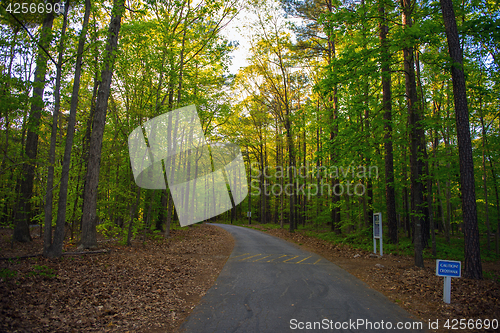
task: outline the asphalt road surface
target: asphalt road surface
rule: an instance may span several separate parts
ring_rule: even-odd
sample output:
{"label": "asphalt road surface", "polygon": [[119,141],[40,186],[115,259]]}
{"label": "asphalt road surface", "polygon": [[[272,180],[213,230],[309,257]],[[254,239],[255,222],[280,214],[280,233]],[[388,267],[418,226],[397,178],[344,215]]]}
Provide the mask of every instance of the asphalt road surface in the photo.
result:
{"label": "asphalt road surface", "polygon": [[362,281],[320,256],[303,250],[291,243],[255,230],[236,226],[216,224],[220,227],[230,232],[235,240],[235,247],[214,285],[202,299],[181,327],[181,331],[190,333],[219,332],[384,332],[423,332],[428,323],[415,321],[410,315],[378,292],[371,289]]}

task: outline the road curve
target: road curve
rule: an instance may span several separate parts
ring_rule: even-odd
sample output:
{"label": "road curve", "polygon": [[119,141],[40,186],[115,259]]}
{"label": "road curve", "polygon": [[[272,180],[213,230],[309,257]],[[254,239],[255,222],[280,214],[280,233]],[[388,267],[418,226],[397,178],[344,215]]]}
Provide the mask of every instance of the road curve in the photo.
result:
{"label": "road curve", "polygon": [[363,282],[317,254],[302,250],[296,245],[256,230],[229,225],[215,224],[231,233],[235,240],[235,248],[216,281],[180,328],[181,332],[195,333],[222,332],[321,332],[329,331],[348,332],[423,332],[419,325],[425,329],[427,323],[420,323],[413,320],[410,315],[378,292],[371,289]]}

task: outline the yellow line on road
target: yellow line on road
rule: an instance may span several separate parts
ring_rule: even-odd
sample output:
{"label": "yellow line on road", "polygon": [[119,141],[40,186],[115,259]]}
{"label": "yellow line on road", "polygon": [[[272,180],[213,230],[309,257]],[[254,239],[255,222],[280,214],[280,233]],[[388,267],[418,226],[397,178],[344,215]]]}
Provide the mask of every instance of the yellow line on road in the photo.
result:
{"label": "yellow line on road", "polygon": [[310,256],[306,258],[295,263],[297,263],[297,264],[302,262],[312,257],[313,256]]}
{"label": "yellow line on road", "polygon": [[268,255],[266,256],[265,256],[256,260],[252,261],[254,262],[257,262],[258,261],[269,257],[273,255]]}
{"label": "yellow line on road", "polygon": [[296,258],[300,256],[297,256],[299,255],[295,256],[291,258],[284,261],[282,262],[287,262],[288,261]]}
{"label": "yellow line on road", "polygon": [[315,262],[313,263],[316,264],[320,261],[322,260],[320,259],[319,259]]}
{"label": "yellow line on road", "polygon": [[251,253],[247,253],[243,254],[229,258],[232,259],[243,256],[250,254]]}
{"label": "yellow line on road", "polygon": [[270,260],[266,262],[271,262],[275,260],[275,259],[279,259],[283,257],[286,257],[288,255],[283,255],[277,258],[275,258],[271,260]]}
{"label": "yellow line on road", "polygon": [[254,255],[243,259],[238,260],[240,261],[242,261],[255,257],[262,255],[260,254],[256,254],[258,255]]}

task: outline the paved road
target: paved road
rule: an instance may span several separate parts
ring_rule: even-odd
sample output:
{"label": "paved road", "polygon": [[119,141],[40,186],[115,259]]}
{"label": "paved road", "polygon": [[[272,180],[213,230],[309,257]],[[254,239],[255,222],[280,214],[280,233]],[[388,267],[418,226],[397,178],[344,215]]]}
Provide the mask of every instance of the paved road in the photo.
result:
{"label": "paved road", "polygon": [[[405,329],[399,330],[395,326],[400,323],[411,326],[415,325],[409,314],[361,281],[329,261],[313,253],[305,251],[293,244],[252,229],[216,224],[231,233],[235,240],[235,248],[214,285],[202,299],[181,327],[181,331],[192,333],[213,332],[322,332],[326,331],[349,332],[417,332],[422,330]],[[426,323],[421,323],[425,329]],[[387,328],[392,324],[392,330]]]}

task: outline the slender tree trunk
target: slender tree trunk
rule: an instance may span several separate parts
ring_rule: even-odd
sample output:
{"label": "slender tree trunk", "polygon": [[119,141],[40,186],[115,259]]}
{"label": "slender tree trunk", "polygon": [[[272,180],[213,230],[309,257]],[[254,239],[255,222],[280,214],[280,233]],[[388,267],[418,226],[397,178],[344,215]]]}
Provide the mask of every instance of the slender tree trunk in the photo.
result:
{"label": "slender tree trunk", "polygon": [[494,184],[495,197],[496,201],[497,215],[497,226],[495,246],[495,250],[497,257],[500,253],[499,245],[500,241],[500,202],[497,183],[496,178],[496,173],[494,169],[493,164],[491,160],[491,157],[487,157],[490,165],[490,169],[491,171]]}
{"label": "slender tree trunk", "polygon": [[482,265],[481,261],[475,189],[474,169],[472,151],[472,145],[470,136],[469,117],[467,102],[465,78],[463,70],[463,56],[456,23],[452,0],[440,0],[448,43],[449,53],[452,60],[451,73],[452,77],[458,144],[460,167],[460,175],[462,199],[462,207],[464,223],[465,263],[464,277],[475,279],[482,279]]}
{"label": "slender tree trunk", "polygon": [[[432,178],[432,172],[434,169],[434,161],[429,168],[429,162],[427,159],[426,164],[426,173],[428,174],[427,181],[427,201],[429,221],[430,236],[431,238],[432,254],[436,257],[436,248],[435,227],[435,223],[433,213],[433,196],[432,183],[433,185]],[[432,134],[431,136],[431,142],[433,142]]]}
{"label": "slender tree trunk", "polygon": [[[432,208],[424,204],[424,223],[422,226],[422,247],[425,248],[428,246],[428,242],[430,237],[431,227],[430,228],[431,220],[431,216]],[[425,114],[425,100],[422,82],[421,80],[420,69],[419,52],[417,51],[414,58],[415,60],[416,71],[417,81],[416,81],[420,94],[420,98],[419,103],[421,119]],[[429,177],[427,177],[428,181],[430,177],[429,171],[427,149],[427,144],[425,136],[425,132],[422,132],[421,141],[422,139],[421,145],[424,154],[425,168],[425,172]],[[433,192],[426,189],[428,183],[432,187],[432,183],[427,182],[423,182],[424,188],[424,193],[431,193]],[[427,201],[428,195],[424,196],[424,201]]]}
{"label": "slender tree trunk", "polygon": [[[335,139],[338,134],[337,117],[338,119],[338,102],[337,91],[338,93],[337,85],[335,84],[332,91],[332,95],[329,97],[327,105],[329,111],[330,121],[330,155],[331,165],[335,165],[336,161],[335,147],[334,145]],[[333,208],[331,214],[331,230],[333,231],[340,232],[341,211],[339,206],[340,202],[340,196],[333,194],[332,197]],[[335,42],[332,29],[327,29],[328,45],[327,53],[328,57],[327,62],[328,60],[329,65],[336,56]],[[327,9],[329,13],[334,13],[333,5],[331,0],[326,0]],[[332,188],[335,189],[337,184],[339,184],[339,178],[332,178]]]}
{"label": "slender tree trunk", "polygon": [[[9,58],[8,73],[8,79],[2,90],[3,90],[2,95],[7,96],[10,91],[10,85],[12,81],[12,67],[15,56],[14,48],[16,44],[17,40],[17,36],[19,32],[19,29],[15,29],[13,39],[10,44]],[[4,152],[2,160],[0,167],[0,175],[4,173],[5,168],[5,164],[7,159],[8,154],[9,142],[9,132],[10,126],[9,113],[7,110],[4,115],[5,119],[5,139]],[[7,209],[7,205],[4,205],[5,209]]]}
{"label": "slender tree trunk", "polygon": [[[366,193],[367,201],[367,218],[366,222],[365,222],[367,226],[371,226],[371,222],[373,218],[373,186],[372,179],[373,178],[369,177],[365,179],[367,184],[367,189]],[[366,100],[364,115],[364,133],[368,133],[366,136],[367,142],[369,139],[370,125],[368,104]],[[371,158],[367,153],[368,157],[365,157],[366,164],[369,168],[371,164]],[[366,87],[365,95],[368,100],[368,87]]]}
{"label": "slender tree trunk", "polygon": [[408,238],[412,239],[413,236],[411,226],[409,209],[410,207],[409,201],[410,201],[408,193],[408,189],[406,185],[406,182],[408,178],[407,167],[407,160],[406,156],[407,148],[403,146],[403,165],[402,172],[405,183],[405,185],[403,188],[403,204],[404,224],[406,233]]}
{"label": "slender tree trunk", "polygon": [[127,239],[127,246],[131,246],[132,233],[134,220],[136,217],[137,213],[137,209],[139,205],[140,200],[141,188],[137,186],[136,195],[136,199],[135,203],[130,206],[130,219],[128,228]]}
{"label": "slender tree trunk", "polygon": [[[305,226],[306,220],[306,195],[304,194],[302,195],[301,208],[302,208],[301,217],[302,225]],[[306,134],[305,127],[304,127],[303,134],[303,165],[306,169],[307,171],[306,160],[307,149],[306,142]],[[306,189],[307,183],[307,177],[308,177],[307,173],[302,177],[304,183],[303,185]],[[303,120],[304,125],[305,126],[306,122],[305,121],[305,114]]]}
{"label": "slender tree trunk", "polygon": [[289,231],[293,233],[296,229],[295,218],[295,181],[294,183],[295,175],[292,173],[295,173],[295,160],[293,140],[291,129],[290,116],[289,111],[289,107],[287,104],[286,109],[287,109],[286,114],[285,127],[287,138],[287,143],[289,155],[289,166],[287,171],[288,182],[287,187],[291,188],[291,193],[286,193],[289,197]]}
{"label": "slender tree trunk", "polygon": [[64,223],[56,223],[55,239],[53,244],[52,241],[52,219],[53,189],[55,155],[57,136],[57,122],[60,110],[60,92],[62,71],[64,47],[64,42],[67,25],[67,19],[69,7],[69,0],[67,0],[65,4],[65,8],[60,40],[59,47],[59,51],[56,74],[56,81],[54,93],[55,97],[55,103],[52,118],[53,118],[50,143],[49,156],[49,161],[44,211],[45,215],[44,220],[45,228],[43,254],[47,257],[60,257],[62,254],[62,249],[64,233]]}
{"label": "slender tree trunk", "polygon": [[38,131],[40,126],[41,112],[43,108],[43,97],[45,86],[45,79],[47,68],[48,56],[44,50],[48,50],[52,39],[52,28],[55,15],[51,12],[45,15],[40,34],[39,47],[36,63],[33,85],[33,95],[31,107],[28,120],[26,142],[25,148],[26,160],[22,166],[21,176],[19,180],[20,196],[17,203],[14,220],[15,224],[13,235],[13,240],[21,242],[25,242],[32,241],[29,230],[31,207],[31,199],[32,195],[38,146]]}
{"label": "slender tree trunk", "polygon": [[487,180],[486,157],[486,140],[487,142],[486,134],[486,130],[484,124],[484,120],[482,110],[482,98],[480,95],[480,106],[479,104],[480,119],[482,130],[482,158],[483,176],[482,174],[484,191],[485,203],[485,222],[487,229],[487,251],[489,255],[491,248],[490,241],[491,233],[491,229],[489,219],[489,210],[487,184]]}
{"label": "slender tree trunk", "polygon": [[107,108],[113,70],[114,61],[116,57],[116,52],[118,44],[118,37],[121,25],[121,19],[124,8],[124,0],[114,0],[112,15],[109,27],[108,41],[106,47],[104,61],[104,67],[101,74],[101,78],[96,105],[96,111],[91,135],[88,166],[86,180],[82,221],[82,236],[80,248],[90,248],[95,247],[97,243],[96,236],[97,212],[97,199],[102,143],[106,118]]}
{"label": "slender tree trunk", "polygon": [[260,223],[265,225],[266,221],[266,212],[265,208],[266,194],[265,196],[266,189],[265,182],[266,180],[264,174],[265,167],[264,156],[264,139],[262,136],[262,127],[259,127],[260,142],[259,147],[260,170],[260,206]]}
{"label": "slender tree trunk", "polygon": [[317,157],[316,164],[316,173],[317,171],[316,178],[316,183],[318,191],[317,190],[316,201],[316,215],[318,218],[320,214],[321,200],[321,174],[320,170],[321,162],[320,154],[321,156],[320,149],[320,124],[319,120],[320,104],[320,100],[318,96],[316,114],[316,121],[317,125],[316,134],[316,153]]}
{"label": "slender tree trunk", "polygon": [[388,48],[388,44],[387,37],[388,29],[383,0],[379,6],[379,11],[382,21],[379,25],[381,50],[382,91],[383,89],[384,129],[385,133],[384,137],[385,159],[386,202],[386,206],[387,212],[386,216],[389,233],[389,239],[393,245],[398,243],[398,227],[396,217],[396,208],[394,182],[393,148],[392,141],[392,102],[391,83],[390,54]]}
{"label": "slender tree trunk", "polygon": [[[421,121],[420,107],[418,105],[413,54],[414,52],[413,47],[405,47],[403,51],[404,57],[405,82],[409,116],[410,142],[411,152],[410,156],[411,174],[411,208],[413,221],[415,265],[418,267],[424,267],[423,255],[422,232],[422,227],[424,223],[423,198],[423,163],[422,158],[424,155],[424,147],[422,146],[424,133]],[[403,13],[403,25],[408,29],[412,27],[412,21],[411,17],[413,10],[413,2],[409,0],[401,0]]]}
{"label": "slender tree trunk", "polygon": [[251,163],[250,154],[247,146],[247,155],[249,170],[249,175],[248,180],[249,178],[250,182],[248,189],[248,209],[247,214],[248,220],[248,224],[251,225],[251,221],[252,203],[252,199],[251,201],[252,195],[252,168]]}
{"label": "slender tree trunk", "polygon": [[[284,162],[283,143],[281,135],[282,134],[281,129],[281,127],[279,121],[277,125],[278,141],[278,150],[280,158],[278,167],[279,166],[282,172],[285,164]],[[279,204],[280,210],[279,216],[280,226],[283,230],[284,224],[284,196],[283,191],[281,191],[280,196]],[[284,181],[283,180],[283,176],[279,178],[280,186],[280,188],[283,188]]]}

